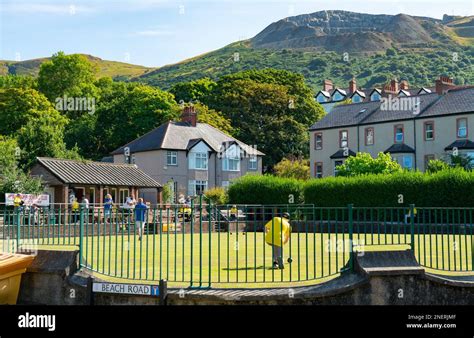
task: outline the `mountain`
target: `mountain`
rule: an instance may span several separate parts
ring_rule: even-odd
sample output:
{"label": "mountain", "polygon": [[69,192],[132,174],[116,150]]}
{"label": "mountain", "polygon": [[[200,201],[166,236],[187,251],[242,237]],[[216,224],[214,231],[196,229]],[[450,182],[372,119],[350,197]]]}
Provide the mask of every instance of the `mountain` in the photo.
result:
{"label": "mountain", "polygon": [[[347,82],[355,75],[359,86],[368,87],[385,84],[393,77],[407,79],[412,86],[431,86],[439,74],[446,74],[455,78],[458,84],[474,82],[474,16],[466,17],[444,15],[442,20],[403,14],[393,15],[376,15],[343,11],[321,11],[313,13],[286,18],[271,24],[251,39],[230,44],[222,48],[173,64],[157,68],[148,68],[119,62],[109,61],[86,55],[100,69],[99,76],[111,76],[118,80],[138,81],[166,89],[179,82],[184,82],[206,77],[217,79],[224,75],[243,70],[269,68],[284,69],[304,75],[308,84],[315,90],[320,89],[323,79],[332,79],[336,86],[347,87]],[[39,66],[46,58],[19,62],[0,62],[0,73],[25,74],[37,74]]]}
{"label": "mountain", "polygon": [[217,50],[174,64],[162,67],[132,79],[167,89],[177,82],[188,81],[204,77],[217,78],[236,71],[254,68],[260,69],[269,67],[290,70],[304,75],[308,83],[315,89],[319,89],[324,78],[331,78],[337,85],[346,86],[349,79],[356,76],[359,85],[370,86],[383,84],[392,76],[408,79],[412,85],[423,86],[432,85],[434,78],[445,73],[451,75],[460,82],[474,83],[474,17],[458,17],[445,15],[442,20],[424,17],[417,17],[404,14],[392,15],[377,15],[339,11],[321,11],[315,13],[295,16],[283,19],[271,24],[251,39],[234,43]]}
{"label": "mountain", "polygon": [[[132,77],[136,77],[144,74],[152,69],[147,67],[120,62],[103,60],[97,57],[83,54],[89,61],[97,67],[98,71],[97,77],[108,76],[120,80],[125,80]],[[12,74],[21,75],[31,75],[35,76],[38,74],[40,65],[45,62],[51,59],[49,58],[41,58],[22,61],[4,61],[0,60],[0,75]]]}

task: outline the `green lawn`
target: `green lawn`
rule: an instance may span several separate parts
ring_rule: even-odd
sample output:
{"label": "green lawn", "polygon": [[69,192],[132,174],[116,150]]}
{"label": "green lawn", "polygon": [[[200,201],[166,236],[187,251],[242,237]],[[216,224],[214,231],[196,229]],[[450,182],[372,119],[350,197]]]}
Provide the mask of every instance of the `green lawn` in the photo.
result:
{"label": "green lawn", "polygon": [[[84,248],[83,260],[99,277],[115,280],[134,280],[142,282],[156,281],[162,278],[167,279],[172,287],[188,286],[191,279],[194,286],[208,286],[210,280],[213,287],[251,287],[299,285],[312,284],[330,279],[338,275],[349,259],[349,246],[348,235],[334,234],[293,233],[290,241],[284,248],[285,270],[271,270],[271,247],[265,244],[263,233],[232,234],[224,232],[197,234],[166,233],[155,235],[145,235],[142,242],[138,240],[138,236],[126,233],[115,235],[83,237]],[[437,273],[452,274],[460,270],[472,270],[473,264],[472,235],[421,235],[415,236],[416,254],[421,264],[429,267],[453,271]],[[354,238],[357,251],[408,249],[409,235],[355,234]],[[56,239],[43,247],[57,249],[59,244],[78,243],[78,238]],[[289,256],[293,259],[291,264],[285,262]]]}

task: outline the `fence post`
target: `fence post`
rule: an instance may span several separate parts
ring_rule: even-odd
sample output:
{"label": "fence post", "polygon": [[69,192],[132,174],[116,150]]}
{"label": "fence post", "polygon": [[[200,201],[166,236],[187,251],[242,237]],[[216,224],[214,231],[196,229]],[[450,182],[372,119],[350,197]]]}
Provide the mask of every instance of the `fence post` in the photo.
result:
{"label": "fence post", "polygon": [[353,204],[348,204],[348,216],[349,226],[348,224],[349,230],[348,228],[349,234],[349,267],[351,272],[355,271],[354,270],[354,262],[353,241]]}
{"label": "fence post", "polygon": [[16,217],[17,232],[16,237],[16,252],[19,252],[20,244],[21,231],[20,227],[21,217],[21,212],[20,208],[17,208],[15,217]]}
{"label": "fence post", "polygon": [[79,269],[83,268],[82,267],[83,261],[82,263],[83,249],[84,222],[84,210],[81,206],[80,211],[80,220],[79,239]]}
{"label": "fence post", "polygon": [[410,246],[412,251],[415,252],[415,228],[414,219],[415,215],[414,213],[415,209],[415,205],[414,204],[410,204],[410,227],[411,241]]}

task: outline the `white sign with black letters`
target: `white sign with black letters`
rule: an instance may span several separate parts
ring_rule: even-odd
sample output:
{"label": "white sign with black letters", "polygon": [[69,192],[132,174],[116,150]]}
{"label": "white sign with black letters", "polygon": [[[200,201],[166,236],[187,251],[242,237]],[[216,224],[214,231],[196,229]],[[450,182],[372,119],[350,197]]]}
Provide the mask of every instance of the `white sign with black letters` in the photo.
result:
{"label": "white sign with black letters", "polygon": [[93,292],[100,293],[106,293],[125,294],[136,295],[159,296],[159,286],[152,285],[132,284],[108,283],[97,283],[93,282]]}

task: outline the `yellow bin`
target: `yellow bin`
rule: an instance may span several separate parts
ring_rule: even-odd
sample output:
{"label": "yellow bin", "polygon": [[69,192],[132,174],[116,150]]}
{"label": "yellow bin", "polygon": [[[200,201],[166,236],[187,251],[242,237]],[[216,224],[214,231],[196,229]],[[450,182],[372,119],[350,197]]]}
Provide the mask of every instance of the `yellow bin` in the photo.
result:
{"label": "yellow bin", "polygon": [[0,253],[0,305],[9,304],[11,305],[16,304],[20,286],[21,279],[21,275],[25,272],[27,267],[31,264],[35,256],[30,255],[10,254]]}

